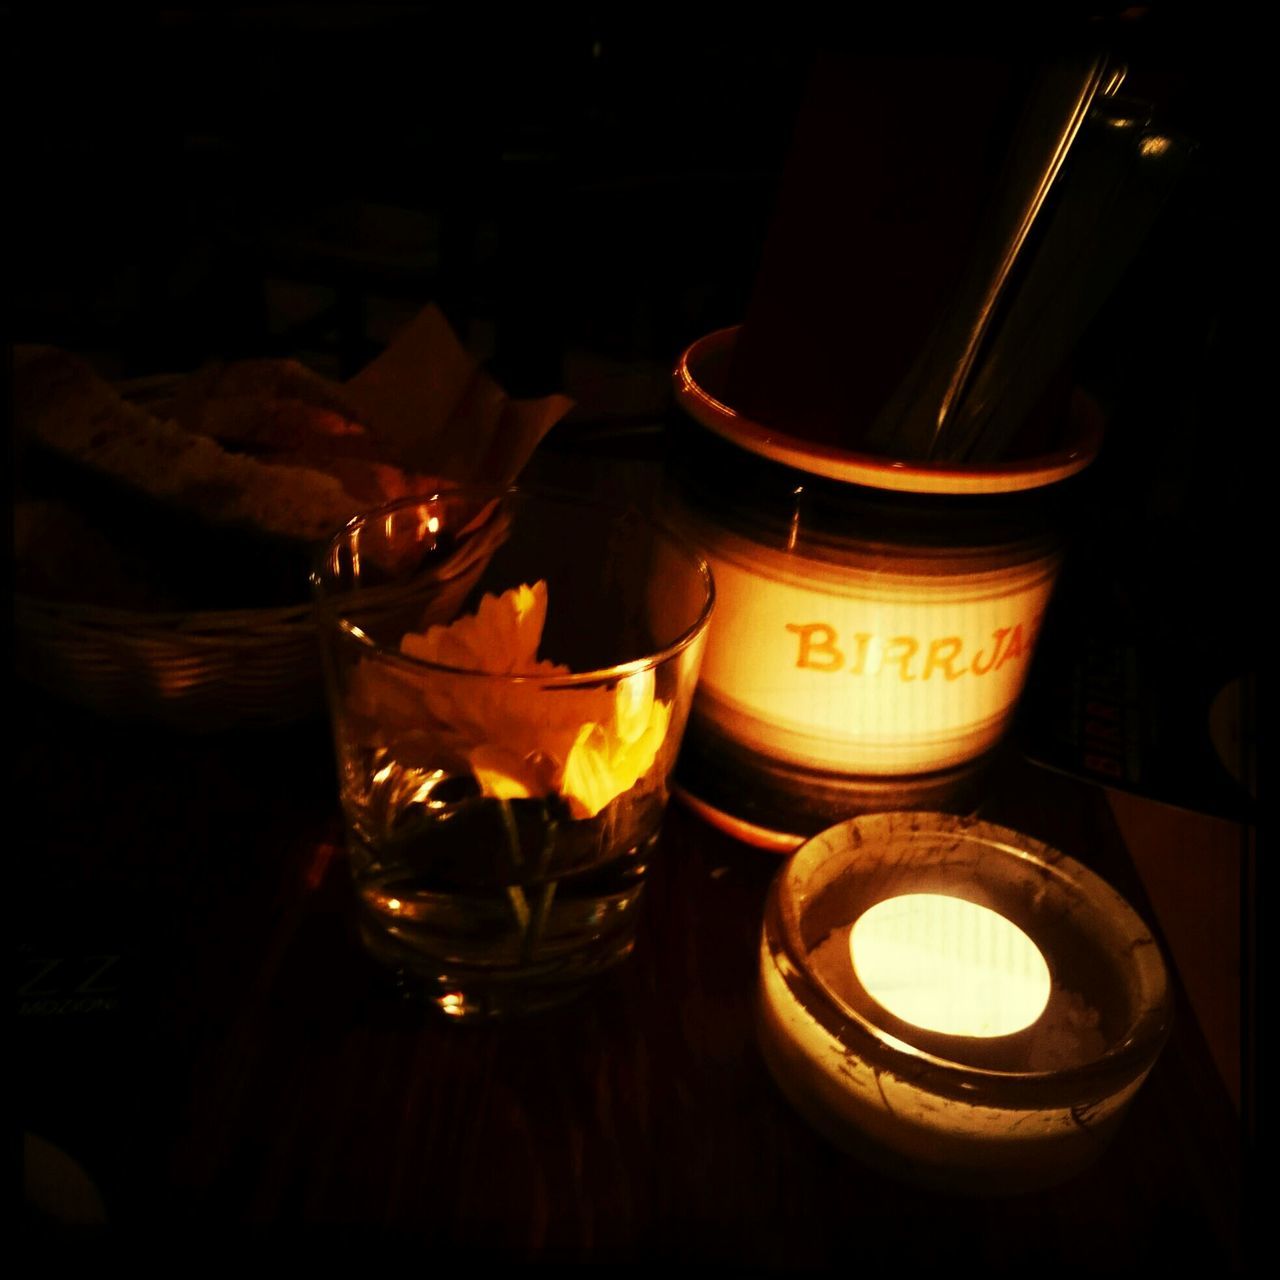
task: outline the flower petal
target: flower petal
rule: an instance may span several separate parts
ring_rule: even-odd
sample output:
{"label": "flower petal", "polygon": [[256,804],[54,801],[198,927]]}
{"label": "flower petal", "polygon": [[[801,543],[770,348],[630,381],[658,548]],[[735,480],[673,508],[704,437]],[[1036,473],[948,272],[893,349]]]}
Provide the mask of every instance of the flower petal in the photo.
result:
{"label": "flower petal", "polygon": [[654,700],[645,729],[633,742],[623,742],[597,724],[586,725],[579,733],[569,753],[560,785],[560,790],[575,817],[594,817],[615,798],[629,790],[650,770],[665,739],[670,722],[670,704]]}
{"label": "flower petal", "polygon": [[469,763],[484,795],[504,799],[534,798],[547,794],[553,784],[544,761],[535,755],[523,757],[503,747],[486,744],[475,748],[469,754]]}
{"label": "flower petal", "polygon": [[630,743],[637,741],[645,732],[649,724],[654,699],[655,677],[652,668],[631,674],[619,680],[615,693],[615,735],[621,742]]}
{"label": "flower petal", "polygon": [[614,787],[609,760],[609,744],[607,736],[599,724],[591,723],[581,728],[568,755],[559,789],[568,803],[573,818],[590,818],[600,812],[618,793]]}
{"label": "flower petal", "polygon": [[[448,624],[429,627],[425,633],[408,633],[401,639],[401,651],[408,656],[437,664],[501,674],[531,673],[548,664],[539,664],[537,655],[547,611],[547,589],[544,580],[531,585],[522,585],[496,596],[489,594],[483,596],[475,614],[459,618]],[[567,673],[567,668],[554,668],[561,673]]]}

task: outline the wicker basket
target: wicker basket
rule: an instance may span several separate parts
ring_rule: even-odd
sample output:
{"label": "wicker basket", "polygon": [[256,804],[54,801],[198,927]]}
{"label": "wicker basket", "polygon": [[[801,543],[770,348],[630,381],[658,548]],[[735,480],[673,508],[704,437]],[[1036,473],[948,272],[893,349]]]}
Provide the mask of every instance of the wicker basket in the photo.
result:
{"label": "wicker basket", "polygon": [[152,720],[191,731],[214,731],[237,726],[265,726],[289,723],[319,712],[323,704],[319,649],[311,604],[282,609],[158,614],[20,597],[15,600],[15,663],[18,674],[53,693],[107,716]]}
{"label": "wicker basket", "polygon": [[[279,726],[319,713],[324,705],[320,655],[311,602],[276,608],[162,613],[53,600],[18,594],[15,598],[15,668],[18,675],[60,697],[104,715],[157,722],[192,732],[211,732],[239,726]],[[171,400],[182,375],[164,374],[116,384],[126,399],[156,410]]]}
{"label": "wicker basket", "polygon": [[[283,607],[162,613],[63,601],[21,594],[15,595],[15,668],[19,677],[88,709],[115,718],[150,721],[193,732],[284,725],[322,713],[324,702],[321,653],[314,606],[310,601]],[[363,594],[362,606],[372,619],[383,609],[393,614],[414,603],[416,589],[441,612],[441,621],[451,618],[479,578],[493,551],[506,537],[507,521],[498,504],[489,504],[469,517],[460,544],[448,560],[411,584]],[[119,388],[128,399],[158,409],[171,400],[177,377],[166,375],[132,381]]]}

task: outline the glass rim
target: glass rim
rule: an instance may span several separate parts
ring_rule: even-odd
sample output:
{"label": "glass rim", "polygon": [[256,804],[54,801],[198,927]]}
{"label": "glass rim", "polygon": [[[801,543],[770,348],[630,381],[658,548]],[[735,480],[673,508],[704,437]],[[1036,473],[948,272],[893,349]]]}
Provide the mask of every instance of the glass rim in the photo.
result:
{"label": "glass rim", "polygon": [[[310,578],[315,608],[329,613],[336,628],[372,653],[407,670],[549,688],[570,688],[611,682],[658,667],[685,650],[708,629],[716,598],[714,579],[706,559],[671,529],[638,509],[554,488],[532,485],[487,486],[450,483],[357,513],[322,543],[314,558]],[[590,509],[617,517],[631,513],[685,558],[702,582],[705,596],[694,622],[669,643],[651,654],[583,672],[540,673],[536,672],[498,672],[448,665],[408,655],[373,638],[334,605],[334,594],[324,585],[325,568],[335,551],[352,532],[395,513],[425,503],[465,497],[495,501],[511,497]]]}

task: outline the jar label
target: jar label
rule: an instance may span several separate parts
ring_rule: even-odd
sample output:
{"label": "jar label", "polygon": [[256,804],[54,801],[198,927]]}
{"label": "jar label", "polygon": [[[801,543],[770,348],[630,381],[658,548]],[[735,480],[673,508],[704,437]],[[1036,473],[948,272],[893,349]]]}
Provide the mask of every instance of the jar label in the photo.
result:
{"label": "jar label", "polygon": [[970,761],[997,742],[1024,685],[1037,633],[1059,563],[1057,553],[974,572],[955,572],[944,552],[894,559],[894,571],[811,562],[720,533],[702,547],[714,574],[717,598],[698,693],[697,712],[732,740],[769,756],[813,767],[876,775],[927,772]]}

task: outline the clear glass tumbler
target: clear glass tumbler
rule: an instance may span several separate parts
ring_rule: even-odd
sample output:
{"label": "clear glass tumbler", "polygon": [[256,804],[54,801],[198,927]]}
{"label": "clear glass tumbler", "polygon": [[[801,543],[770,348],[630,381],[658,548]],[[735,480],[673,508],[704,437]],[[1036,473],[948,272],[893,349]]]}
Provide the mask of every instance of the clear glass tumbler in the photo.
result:
{"label": "clear glass tumbler", "polygon": [[313,576],[361,937],[371,954],[425,989],[442,1012],[463,1019],[531,1010],[558,1003],[630,953],[646,870],[668,798],[668,784],[694,691],[713,603],[711,573],[697,553],[638,513],[549,492],[454,490],[390,505],[354,519],[325,547]]}

